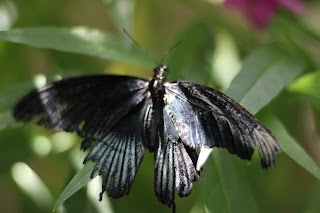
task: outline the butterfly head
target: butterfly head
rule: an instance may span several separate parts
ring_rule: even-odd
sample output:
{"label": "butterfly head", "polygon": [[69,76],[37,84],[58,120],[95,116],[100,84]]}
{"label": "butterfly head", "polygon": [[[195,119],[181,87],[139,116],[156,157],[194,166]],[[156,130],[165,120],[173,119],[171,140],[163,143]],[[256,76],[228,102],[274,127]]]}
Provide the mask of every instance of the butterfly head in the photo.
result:
{"label": "butterfly head", "polygon": [[163,80],[161,81],[165,80],[169,70],[168,69],[166,65],[160,65],[155,68],[154,69],[154,79],[157,80]]}

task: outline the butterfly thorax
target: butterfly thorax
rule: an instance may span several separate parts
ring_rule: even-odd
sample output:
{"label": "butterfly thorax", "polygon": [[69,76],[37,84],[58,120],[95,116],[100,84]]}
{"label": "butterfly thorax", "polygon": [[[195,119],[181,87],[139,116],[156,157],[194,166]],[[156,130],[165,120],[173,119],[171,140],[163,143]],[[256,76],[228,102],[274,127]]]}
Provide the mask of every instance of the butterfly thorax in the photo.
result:
{"label": "butterfly thorax", "polygon": [[157,105],[160,107],[164,106],[163,105],[164,89],[164,85],[168,71],[168,69],[166,65],[160,65],[155,68],[154,69],[154,74],[153,78],[149,83],[149,90],[151,94],[151,98],[153,103],[153,105]]}

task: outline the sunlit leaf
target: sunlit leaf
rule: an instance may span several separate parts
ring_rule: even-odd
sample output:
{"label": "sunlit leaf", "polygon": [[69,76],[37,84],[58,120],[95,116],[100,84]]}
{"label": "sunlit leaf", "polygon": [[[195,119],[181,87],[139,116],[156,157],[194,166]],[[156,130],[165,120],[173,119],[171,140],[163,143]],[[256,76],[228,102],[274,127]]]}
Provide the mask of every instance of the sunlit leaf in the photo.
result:
{"label": "sunlit leaf", "polygon": [[59,208],[65,201],[89,182],[92,180],[90,177],[92,170],[95,164],[94,162],[90,161],[84,165],[84,166],[73,178],[64,190],[56,202],[53,209],[55,210]]}
{"label": "sunlit leaf", "polygon": [[104,33],[98,30],[86,28],[87,27],[60,28],[50,27],[44,27],[40,28],[35,28],[17,29],[6,31],[0,31],[0,40],[29,45],[35,47],[52,49],[67,52],[85,54],[83,55],[97,56],[104,59],[109,59],[118,60],[147,67],[154,67],[154,62],[149,59],[149,58],[142,54],[140,50],[134,46],[130,48],[125,41],[114,35],[109,33]]}
{"label": "sunlit leaf", "polygon": [[292,83],[288,88],[289,91],[292,92],[303,95],[303,97],[312,101],[316,103],[320,106],[320,71],[316,71],[305,75],[301,77]]}
{"label": "sunlit leaf", "polygon": [[320,180],[320,170],[319,168],[304,149],[289,135],[284,127],[279,120],[275,117],[269,114],[268,116],[263,116],[263,121],[270,129],[271,130],[278,140],[282,148],[284,153],[288,155],[291,158],[298,164],[319,180]]}
{"label": "sunlit leaf", "polygon": [[260,109],[269,103],[280,91],[300,74],[301,74],[304,68],[304,64],[286,52],[278,44],[268,44],[252,52],[244,62],[241,70],[231,83],[230,87],[226,91],[226,93],[235,100],[240,103],[253,114],[257,113]]}

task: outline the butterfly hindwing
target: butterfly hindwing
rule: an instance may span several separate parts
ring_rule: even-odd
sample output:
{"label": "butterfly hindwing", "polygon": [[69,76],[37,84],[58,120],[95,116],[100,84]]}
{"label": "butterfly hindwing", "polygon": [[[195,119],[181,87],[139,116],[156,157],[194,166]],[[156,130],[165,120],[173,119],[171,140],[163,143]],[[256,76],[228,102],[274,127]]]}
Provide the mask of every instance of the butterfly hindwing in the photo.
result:
{"label": "butterfly hindwing", "polygon": [[103,180],[101,196],[106,190],[110,198],[118,198],[129,193],[131,187],[139,166],[143,158],[146,147],[143,126],[145,113],[148,101],[145,99],[133,109],[114,126],[101,140],[96,142],[94,146],[85,159],[84,163],[90,160],[97,162],[92,172],[91,177],[94,177],[97,172],[103,176]]}
{"label": "butterfly hindwing", "polygon": [[168,83],[165,85],[166,91],[166,100],[168,107],[167,113],[169,114],[183,142],[191,147],[221,147],[225,148],[231,153],[235,154],[244,159],[251,159],[255,148],[257,148],[261,159],[262,166],[266,168],[274,164],[276,154],[282,150],[270,132],[252,115],[240,105],[227,96],[211,88],[188,82],[177,82],[175,83]]}
{"label": "butterfly hindwing", "polygon": [[14,117],[18,120],[25,121],[29,121],[37,116],[38,120],[38,124],[50,128],[72,132],[76,131],[81,137],[92,140],[99,140],[103,138],[105,133],[111,129],[119,120],[146,97],[147,83],[145,80],[132,77],[122,76],[114,76],[99,75],[95,76],[89,76],[72,78],[56,82],[35,90],[31,92],[18,102],[14,108],[13,113]]}
{"label": "butterfly hindwing", "polygon": [[186,145],[182,143],[177,131],[169,116],[163,110],[163,117],[162,122],[159,126],[159,141],[158,148],[155,154],[155,188],[156,194],[159,200],[170,207],[174,204],[174,191],[177,190],[179,196],[183,197],[189,195],[192,189],[192,182],[199,180],[199,175],[196,170],[196,166],[197,156],[196,151],[192,149],[188,149]]}

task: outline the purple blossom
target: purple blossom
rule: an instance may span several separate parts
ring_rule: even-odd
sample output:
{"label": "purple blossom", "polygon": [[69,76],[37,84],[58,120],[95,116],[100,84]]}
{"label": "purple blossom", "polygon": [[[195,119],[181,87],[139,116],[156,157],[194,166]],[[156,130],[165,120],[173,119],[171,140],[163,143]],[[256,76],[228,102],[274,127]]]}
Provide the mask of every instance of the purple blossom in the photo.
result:
{"label": "purple blossom", "polygon": [[226,6],[232,8],[239,10],[250,22],[256,28],[260,29],[266,26],[279,8],[285,8],[295,13],[302,13],[304,9],[303,3],[299,0],[226,0],[225,3]]}

